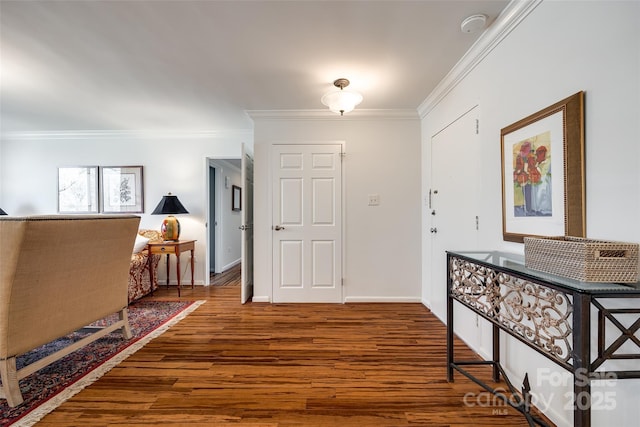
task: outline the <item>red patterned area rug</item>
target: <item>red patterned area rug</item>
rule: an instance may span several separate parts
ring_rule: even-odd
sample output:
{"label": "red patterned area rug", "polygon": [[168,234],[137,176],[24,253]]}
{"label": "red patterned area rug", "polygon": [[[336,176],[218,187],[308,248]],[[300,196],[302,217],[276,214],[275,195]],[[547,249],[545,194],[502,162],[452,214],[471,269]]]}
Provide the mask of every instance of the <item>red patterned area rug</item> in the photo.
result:
{"label": "red patterned area rug", "polygon": [[[0,399],[0,426],[29,426],[34,424],[48,413],[92,383],[114,367],[192,312],[205,301],[147,301],[141,300],[129,305],[129,319],[133,336],[130,340],[124,339],[118,330],[72,353],[23,379],[19,383],[24,399],[24,403],[15,408],[10,408],[5,399]],[[17,362],[18,369],[44,357],[67,345],[84,337],[85,333],[76,332],[18,357]],[[108,319],[100,323],[112,321]]]}

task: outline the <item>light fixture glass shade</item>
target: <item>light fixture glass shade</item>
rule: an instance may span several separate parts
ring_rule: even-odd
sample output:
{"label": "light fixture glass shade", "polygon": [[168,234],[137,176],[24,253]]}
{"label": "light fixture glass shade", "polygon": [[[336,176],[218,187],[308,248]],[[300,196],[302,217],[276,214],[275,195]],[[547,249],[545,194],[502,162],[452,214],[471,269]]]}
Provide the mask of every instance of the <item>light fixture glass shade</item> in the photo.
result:
{"label": "light fixture glass shade", "polygon": [[178,220],[172,215],[177,214],[189,213],[176,196],[169,193],[168,195],[164,196],[151,214],[167,214],[169,216],[163,220],[161,227],[162,238],[166,241],[175,241],[179,240],[180,230],[180,225]]}
{"label": "light fixture glass shade", "polygon": [[360,93],[347,89],[337,89],[329,92],[321,98],[321,102],[328,107],[332,112],[341,114],[350,112],[359,104],[363,101],[363,97]]}

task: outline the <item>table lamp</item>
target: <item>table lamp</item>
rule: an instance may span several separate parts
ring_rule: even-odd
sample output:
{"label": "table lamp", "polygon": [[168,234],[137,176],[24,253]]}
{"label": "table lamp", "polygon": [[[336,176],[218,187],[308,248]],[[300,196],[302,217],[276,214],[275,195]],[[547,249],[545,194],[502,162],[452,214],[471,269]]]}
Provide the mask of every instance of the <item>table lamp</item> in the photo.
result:
{"label": "table lamp", "polygon": [[168,241],[178,241],[180,233],[180,225],[178,220],[172,215],[179,214],[189,213],[174,194],[168,193],[168,195],[164,196],[151,214],[164,214],[169,215],[162,221],[161,230],[163,240]]}

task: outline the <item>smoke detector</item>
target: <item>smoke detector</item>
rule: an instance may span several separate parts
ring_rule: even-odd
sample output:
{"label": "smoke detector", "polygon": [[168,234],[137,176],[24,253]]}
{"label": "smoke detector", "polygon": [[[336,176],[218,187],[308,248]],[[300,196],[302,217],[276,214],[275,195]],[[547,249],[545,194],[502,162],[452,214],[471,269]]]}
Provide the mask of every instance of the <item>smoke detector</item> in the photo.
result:
{"label": "smoke detector", "polygon": [[483,14],[477,14],[467,17],[461,24],[461,31],[465,33],[472,33],[482,29],[485,27],[487,16]]}

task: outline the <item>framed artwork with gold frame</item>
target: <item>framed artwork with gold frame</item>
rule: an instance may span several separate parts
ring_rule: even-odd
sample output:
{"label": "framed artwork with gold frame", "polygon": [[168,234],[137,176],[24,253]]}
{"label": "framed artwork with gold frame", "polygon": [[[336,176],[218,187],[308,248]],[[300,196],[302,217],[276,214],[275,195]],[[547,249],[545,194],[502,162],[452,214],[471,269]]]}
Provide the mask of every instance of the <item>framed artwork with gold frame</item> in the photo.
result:
{"label": "framed artwork with gold frame", "polygon": [[586,237],[584,147],[584,92],[581,91],[510,125],[501,130],[502,197],[503,213],[503,240],[523,243],[525,236],[571,236]]}

